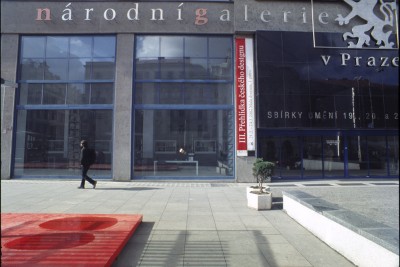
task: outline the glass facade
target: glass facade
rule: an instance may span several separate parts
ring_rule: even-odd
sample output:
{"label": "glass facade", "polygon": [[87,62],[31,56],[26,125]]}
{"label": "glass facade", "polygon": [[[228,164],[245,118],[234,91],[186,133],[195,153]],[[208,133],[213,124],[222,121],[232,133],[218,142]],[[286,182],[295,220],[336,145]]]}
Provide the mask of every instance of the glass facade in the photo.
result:
{"label": "glass facade", "polygon": [[134,156],[133,177],[233,177],[233,163],[234,144],[233,135],[233,80],[232,57],[232,37],[196,36],[137,36],[136,41],[135,56],[134,113]]}
{"label": "glass facade", "polygon": [[[398,103],[398,50],[340,49],[313,47],[313,33],[295,32],[260,32],[256,32],[256,52],[257,156],[277,163],[275,176],[286,178],[393,177],[399,176]],[[202,35],[136,35],[133,60],[132,151],[131,178],[234,178],[235,162],[233,42],[232,36]],[[16,176],[80,177],[79,155],[81,139],[87,139],[99,156],[91,171],[96,177],[110,178],[112,174],[113,121],[116,50],[116,36],[21,36],[20,43],[19,73],[12,172]],[[320,41],[323,37],[331,44],[341,43],[341,36],[333,33],[317,34]]]}
{"label": "glass facade", "polygon": [[[392,59],[399,55],[397,50],[380,50],[328,49],[314,48],[312,42],[312,33],[277,32],[258,33],[257,38],[258,89],[259,97],[259,127],[286,128],[299,127],[303,128],[344,129],[398,129],[398,66],[392,65]],[[387,58],[385,66],[381,66],[381,58]],[[337,34],[338,39],[342,36]]]}
{"label": "glass facade", "polygon": [[112,121],[113,108],[115,61],[115,36],[22,36],[21,40],[20,71],[20,85],[17,109],[17,124],[14,169],[14,175],[19,176],[29,175],[52,176],[80,176],[79,154],[80,150],[79,144],[82,139],[88,140],[89,146],[95,149],[98,155],[97,163],[92,166],[92,173],[99,176],[111,177],[111,160],[113,119]]}
{"label": "glass facade", "polygon": [[365,177],[397,177],[399,174],[399,141],[395,131],[377,132],[372,133],[364,132],[328,131],[315,130],[311,132],[305,131],[294,130],[290,132],[279,130],[273,130],[258,129],[258,157],[262,157],[265,160],[271,161],[276,163],[275,176],[285,178],[318,178]]}
{"label": "glass facade", "polygon": [[[398,50],[391,50],[314,48],[312,33],[292,32],[256,32],[258,76],[258,97],[257,101],[258,119],[258,156],[277,163],[277,176],[284,177],[376,177],[399,176],[398,141]],[[338,34],[326,33],[326,39],[333,43],[340,43],[342,36]],[[323,34],[317,34],[321,40]]]}

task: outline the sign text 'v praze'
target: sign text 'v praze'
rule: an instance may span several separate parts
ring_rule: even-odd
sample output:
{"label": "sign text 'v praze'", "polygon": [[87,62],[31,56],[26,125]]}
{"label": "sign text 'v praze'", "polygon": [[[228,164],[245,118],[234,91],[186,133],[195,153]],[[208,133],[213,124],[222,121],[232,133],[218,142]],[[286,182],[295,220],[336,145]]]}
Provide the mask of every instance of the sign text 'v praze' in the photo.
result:
{"label": "sign text 'v praze'", "polygon": [[[369,67],[399,67],[399,57],[388,57],[384,56],[378,57],[371,56],[367,57],[357,56],[352,56],[348,53],[340,53],[337,58],[336,63],[339,59],[340,61],[340,65],[342,66],[346,66],[351,64],[354,66],[361,66],[363,65]],[[322,59],[324,65],[327,66],[331,61],[332,56],[330,55],[321,55],[321,59]]]}

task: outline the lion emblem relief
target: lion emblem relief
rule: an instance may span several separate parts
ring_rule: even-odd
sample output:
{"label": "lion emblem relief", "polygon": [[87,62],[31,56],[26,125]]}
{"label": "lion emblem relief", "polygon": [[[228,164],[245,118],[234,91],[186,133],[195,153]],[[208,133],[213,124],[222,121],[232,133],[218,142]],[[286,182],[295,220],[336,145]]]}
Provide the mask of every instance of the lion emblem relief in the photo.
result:
{"label": "lion emblem relief", "polygon": [[377,0],[358,0],[357,2],[354,0],[343,0],[352,7],[352,11],[344,18],[340,13],[335,20],[339,22],[339,25],[348,24],[350,20],[357,16],[366,21],[366,24],[358,25],[353,27],[351,32],[347,32],[343,34],[343,39],[346,40],[350,38],[358,39],[356,43],[348,40],[348,48],[361,48],[365,45],[370,46],[371,37],[375,40],[376,44],[380,48],[393,48],[394,43],[389,41],[389,38],[393,31],[391,30],[385,31],[388,27],[393,29],[395,20],[394,17],[396,10],[396,2],[384,2],[384,0],[379,0],[380,5],[379,10],[381,13],[381,18],[375,14],[374,10],[379,1]]}

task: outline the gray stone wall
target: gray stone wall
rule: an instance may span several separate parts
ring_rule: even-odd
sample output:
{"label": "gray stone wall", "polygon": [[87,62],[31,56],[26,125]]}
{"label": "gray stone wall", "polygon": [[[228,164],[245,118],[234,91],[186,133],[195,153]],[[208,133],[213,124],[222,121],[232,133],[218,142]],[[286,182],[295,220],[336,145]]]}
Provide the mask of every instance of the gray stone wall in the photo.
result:
{"label": "gray stone wall", "polygon": [[236,160],[236,182],[249,183],[253,183],[257,184],[252,174],[252,168],[256,158],[254,157],[237,157]]}
{"label": "gray stone wall", "polygon": [[131,177],[131,158],[132,152],[131,148],[132,132],[132,94],[133,60],[134,34],[117,34],[117,52],[115,84],[114,124],[114,137],[112,167],[113,165],[113,179],[121,181],[129,181]]}
{"label": "gray stone wall", "polygon": [[[12,148],[13,126],[14,117],[15,91],[16,89],[12,87],[2,85],[1,88],[1,179],[9,179],[11,175],[11,162]],[[19,36],[16,34],[1,34],[1,77],[7,81],[16,82],[16,75],[18,58]]]}

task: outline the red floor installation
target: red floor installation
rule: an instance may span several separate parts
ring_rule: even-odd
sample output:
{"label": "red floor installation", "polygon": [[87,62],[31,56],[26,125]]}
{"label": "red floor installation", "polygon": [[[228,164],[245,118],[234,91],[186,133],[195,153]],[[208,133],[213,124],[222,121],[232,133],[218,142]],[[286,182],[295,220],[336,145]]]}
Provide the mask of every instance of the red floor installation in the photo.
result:
{"label": "red floor installation", "polygon": [[143,217],[142,215],[99,214],[41,214],[19,213],[3,213],[1,217],[1,266],[97,266],[110,266],[121,251],[141,222]]}

